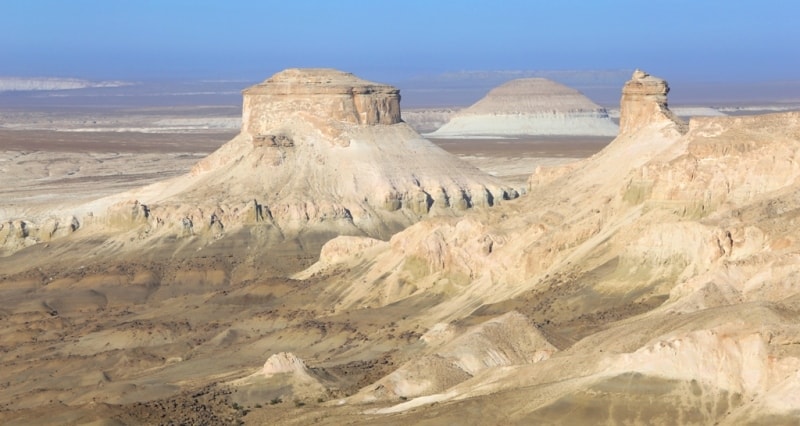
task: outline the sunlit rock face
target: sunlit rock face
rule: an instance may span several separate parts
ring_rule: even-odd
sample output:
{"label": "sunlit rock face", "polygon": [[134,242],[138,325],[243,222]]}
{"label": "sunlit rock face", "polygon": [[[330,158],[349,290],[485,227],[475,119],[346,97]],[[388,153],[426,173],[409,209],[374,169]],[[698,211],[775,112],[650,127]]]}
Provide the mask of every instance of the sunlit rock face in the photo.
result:
{"label": "sunlit rock face", "polygon": [[254,136],[260,135],[289,115],[301,110],[310,117],[322,120],[364,125],[388,125],[400,123],[400,97],[399,90],[391,86],[367,81],[345,72],[331,69],[289,69],[278,73],[261,83],[250,87],[243,91],[243,131]]}
{"label": "sunlit rock face", "polygon": [[623,87],[620,105],[620,133],[631,133],[649,124],[667,120],[680,122],[679,118],[668,109],[667,95],[670,89],[668,83],[664,80],[637,69],[633,74],[631,79]]}
{"label": "sunlit rock face", "polygon": [[[676,118],[667,107],[668,84],[639,70],[623,88],[620,135],[599,153],[578,162],[538,171],[531,177],[527,197],[486,213],[438,221],[422,221],[394,235],[389,242],[338,238],[328,243],[319,262],[295,277],[326,277],[334,294],[329,305],[340,312],[367,306],[379,309],[446,293],[446,297],[418,316],[428,323],[419,355],[346,400],[353,403],[404,400],[390,407],[375,409],[376,414],[430,415],[420,407],[436,402],[437,416],[448,403],[457,416],[470,404],[513,406],[519,413],[516,423],[593,423],[598,412],[617,423],[676,423],[665,412],[681,413],[686,424],[796,423],[800,388],[800,329],[797,324],[800,307],[800,236],[797,225],[800,209],[800,113],[693,118],[688,126]],[[512,323],[513,334],[495,326],[482,328],[480,342],[469,326],[482,321]],[[639,406],[645,388],[648,402],[661,408],[620,414],[616,407]],[[515,353],[544,354],[540,357],[515,358]],[[489,332],[507,347],[484,338]],[[705,410],[709,402],[725,409]],[[507,315],[518,311],[520,322]]]}
{"label": "sunlit rock face", "polygon": [[[111,233],[142,232],[141,241],[159,237],[190,239],[203,236],[218,240],[244,229],[256,228],[269,241],[283,241],[301,236],[315,241],[305,247],[316,247],[336,235],[365,235],[383,239],[426,216],[457,215],[476,207],[488,207],[519,196],[517,190],[451,155],[421,136],[401,120],[399,90],[391,86],[365,81],[349,73],[330,69],[290,69],[278,73],[261,83],[244,90],[242,130],[238,135],[194,166],[189,174],[91,202],[57,214],[77,217],[76,229],[89,225]],[[35,237],[19,243],[20,238],[5,238],[15,243],[4,244],[11,251],[40,242]],[[40,227],[38,218],[25,218],[29,236]]]}

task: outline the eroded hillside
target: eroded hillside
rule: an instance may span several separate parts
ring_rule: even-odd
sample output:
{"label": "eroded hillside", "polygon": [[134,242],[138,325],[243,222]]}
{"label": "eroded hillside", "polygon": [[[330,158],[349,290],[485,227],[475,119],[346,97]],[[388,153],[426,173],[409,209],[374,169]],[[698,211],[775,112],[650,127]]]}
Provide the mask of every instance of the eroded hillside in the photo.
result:
{"label": "eroded hillside", "polygon": [[[800,253],[795,222],[800,148],[800,113],[786,113],[749,117],[709,117],[682,123],[667,109],[667,82],[638,71],[622,90],[620,135],[603,151],[583,161],[539,170],[530,178],[526,196],[462,214],[430,216],[384,240],[356,235],[334,237],[322,247],[318,262],[302,271],[269,276],[253,266],[256,254],[224,237],[213,252],[166,260],[139,258],[25,270],[2,277],[2,360],[6,379],[0,385],[1,417],[6,423],[40,421],[87,423],[103,419],[123,423],[162,422],[169,418],[190,422],[213,416],[226,422],[294,424],[539,424],[591,423],[686,424],[794,423],[800,413],[800,338],[797,275]],[[279,255],[259,250],[258,256]]]}

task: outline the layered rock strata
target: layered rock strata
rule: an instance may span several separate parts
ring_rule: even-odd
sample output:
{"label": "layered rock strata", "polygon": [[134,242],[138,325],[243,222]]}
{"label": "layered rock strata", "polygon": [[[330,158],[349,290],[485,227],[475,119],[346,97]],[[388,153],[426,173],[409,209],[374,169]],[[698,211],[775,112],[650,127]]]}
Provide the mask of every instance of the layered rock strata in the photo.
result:
{"label": "layered rock strata", "polygon": [[[350,398],[353,403],[409,395],[410,399],[376,413],[408,412],[436,402],[436,412],[460,413],[477,403],[487,406],[501,398],[510,419],[521,424],[540,420],[589,424],[599,412],[617,422],[669,423],[663,412],[676,412],[698,423],[740,424],[768,419],[789,423],[796,420],[800,402],[789,390],[798,389],[800,361],[797,320],[800,309],[800,288],[797,284],[800,240],[796,225],[800,208],[800,115],[796,112],[746,117],[702,117],[684,125],[667,109],[667,82],[637,70],[623,90],[621,134],[600,153],[582,161],[534,175],[526,199],[479,216],[420,222],[393,236],[389,243],[334,239],[324,249],[321,261],[296,277],[329,275],[330,303],[338,313],[352,308],[397,306],[429,297],[432,306],[415,317],[437,333],[429,332],[419,339],[430,346],[417,358]],[[547,357],[498,367],[495,361],[512,351],[496,349],[492,361],[482,360],[480,372],[455,369],[461,355],[481,359],[476,350],[488,344],[461,343],[470,334],[457,326],[500,315],[515,308],[539,329],[525,332],[531,338],[543,337],[559,351],[550,350]],[[658,410],[617,411],[642,399],[642,389],[650,389],[645,399]],[[369,259],[348,254],[348,247],[368,247]],[[708,401],[725,409],[705,411]],[[446,339],[453,343],[433,348],[437,341]]]}
{"label": "layered rock strata", "polygon": [[206,235],[218,239],[243,227],[257,226],[273,240],[292,239],[300,235],[324,235],[323,240],[340,234],[363,235],[384,238],[428,215],[452,215],[473,207],[490,206],[518,196],[518,191],[449,154],[423,138],[400,119],[399,91],[393,87],[362,80],[349,73],[328,69],[291,69],[279,73],[244,91],[242,131],[238,136],[198,163],[187,175],[71,208],[66,212],[49,212],[22,221],[12,217],[0,229],[1,243],[8,253],[43,240],[35,238],[44,219],[51,216],[77,218],[72,231],[91,225],[114,233],[134,231],[146,240],[154,236],[183,238]]}
{"label": "layered rock strata", "polygon": [[620,102],[620,133],[631,133],[651,123],[666,120],[682,123],[680,119],[668,108],[667,96],[670,90],[668,83],[664,80],[637,69],[633,74],[631,79],[624,85]]}
{"label": "layered rock strata", "polygon": [[243,121],[242,130],[252,136],[261,135],[285,117],[301,111],[310,118],[331,123],[343,123],[355,125],[388,125],[400,123],[400,97],[399,90],[390,86],[366,81],[358,78],[352,74],[328,69],[289,69],[277,74],[261,83],[243,90]]}
{"label": "layered rock strata", "polygon": [[484,98],[453,116],[447,123],[429,135],[433,137],[476,137],[538,135],[583,135],[612,136],[617,134],[617,127],[609,117],[605,109],[594,103],[577,90],[543,78],[528,78],[513,80],[491,90]]}

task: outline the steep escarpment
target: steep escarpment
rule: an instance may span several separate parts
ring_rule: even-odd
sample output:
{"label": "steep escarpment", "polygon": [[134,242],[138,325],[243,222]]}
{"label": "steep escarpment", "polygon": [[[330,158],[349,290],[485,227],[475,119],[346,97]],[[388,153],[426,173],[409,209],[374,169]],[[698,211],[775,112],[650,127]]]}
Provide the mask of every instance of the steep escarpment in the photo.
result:
{"label": "steep escarpment", "polygon": [[[331,236],[346,234],[385,238],[428,215],[457,215],[474,207],[491,206],[519,196],[517,190],[461,161],[421,137],[400,119],[400,92],[394,87],[362,80],[349,73],[327,69],[289,69],[244,91],[242,133],[200,162],[187,175],[56,212],[43,211],[29,217],[9,218],[3,227],[1,243],[7,253],[61,234],[40,229],[50,216],[75,218],[71,231],[112,233],[152,246],[155,241],[211,242],[239,233],[259,235],[260,245],[299,238],[314,251]],[[141,244],[128,242],[127,249]]]}
{"label": "steep escarpment", "polygon": [[475,137],[537,135],[579,135],[612,136],[617,134],[617,127],[609,117],[606,111],[576,90],[543,78],[528,78],[510,81],[492,90],[481,100],[454,115],[448,122],[429,135],[433,137]]}

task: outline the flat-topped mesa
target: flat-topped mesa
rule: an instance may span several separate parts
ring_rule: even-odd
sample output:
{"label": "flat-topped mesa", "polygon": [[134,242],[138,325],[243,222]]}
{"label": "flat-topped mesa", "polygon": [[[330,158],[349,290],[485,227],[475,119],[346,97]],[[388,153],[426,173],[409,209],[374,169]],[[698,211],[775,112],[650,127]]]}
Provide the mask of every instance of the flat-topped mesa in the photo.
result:
{"label": "flat-topped mesa", "polygon": [[606,110],[593,102],[577,90],[544,78],[526,78],[509,81],[491,90],[484,98],[453,116],[449,121],[429,136],[436,137],[461,137],[541,135],[572,135],[613,136],[617,135],[618,128],[609,117]]}
{"label": "flat-topped mesa", "polygon": [[242,131],[253,136],[262,135],[292,115],[301,114],[328,121],[332,120],[354,125],[389,125],[401,122],[399,90],[391,86],[363,80],[349,73],[331,69],[288,69],[274,75],[263,82],[243,90],[243,116]]}
{"label": "flat-topped mesa", "polygon": [[470,107],[465,113],[474,114],[492,113],[497,114],[517,114],[575,112],[605,113],[604,109],[590,100],[585,96],[575,89],[544,78],[524,78],[510,81],[489,91],[485,97]]}
{"label": "flat-topped mesa", "polygon": [[[183,243],[200,244],[228,237],[237,238],[252,231],[252,243],[263,247],[298,242],[303,252],[314,256],[323,243],[337,235],[362,235],[384,239],[429,215],[461,215],[466,209],[492,206],[517,197],[519,191],[450,154],[419,135],[400,119],[399,91],[391,86],[368,82],[340,70],[288,70],[244,91],[243,132],[197,163],[189,174],[83,204],[68,212],[59,212],[55,217],[77,217],[76,226],[68,219],[59,222],[65,234],[89,224],[115,240],[131,233],[141,236],[141,246],[126,243],[126,250],[135,250],[163,237],[168,250],[185,250]],[[0,224],[0,254],[15,251],[54,235],[54,225],[31,221]]]}
{"label": "flat-topped mesa", "polygon": [[620,105],[620,134],[634,132],[652,123],[663,122],[671,122],[677,125],[680,132],[685,134],[687,127],[685,123],[669,110],[667,100],[669,89],[668,83],[664,80],[637,69],[633,74],[631,79],[623,87]]}

